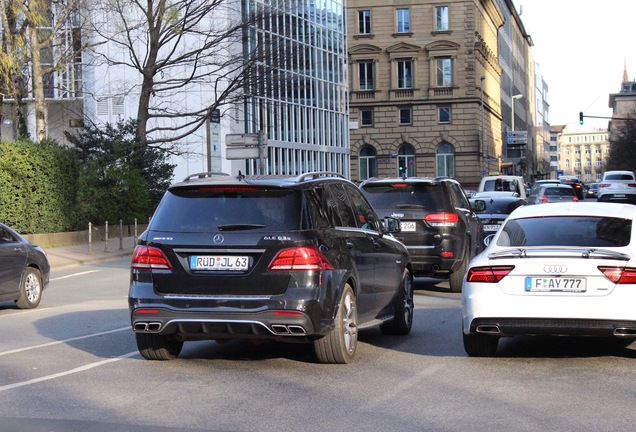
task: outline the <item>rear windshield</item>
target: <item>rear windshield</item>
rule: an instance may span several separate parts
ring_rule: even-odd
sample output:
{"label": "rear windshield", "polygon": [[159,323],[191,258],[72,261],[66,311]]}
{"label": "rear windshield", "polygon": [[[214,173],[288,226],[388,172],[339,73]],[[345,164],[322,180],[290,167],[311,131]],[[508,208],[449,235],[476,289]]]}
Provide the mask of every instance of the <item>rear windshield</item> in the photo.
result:
{"label": "rear windshield", "polygon": [[370,184],[363,187],[363,191],[373,207],[377,209],[419,209],[427,211],[444,211],[449,207],[446,205],[447,199],[443,192],[441,185],[432,183],[421,183],[419,184]]}
{"label": "rear windshield", "polygon": [[571,188],[561,188],[549,187],[544,189],[544,194],[550,196],[574,196],[574,190]]}
{"label": "rear windshield", "polygon": [[483,191],[506,191],[515,192],[520,194],[520,187],[517,180],[511,180],[503,179],[497,178],[499,179],[485,180],[483,186]]}
{"label": "rear windshield", "polygon": [[250,187],[201,187],[199,188],[175,189],[166,193],[152,219],[150,229],[160,231],[193,232],[207,232],[249,230],[277,231],[282,230],[299,230],[301,215],[301,196],[299,191],[287,189],[270,189]]}
{"label": "rear windshield", "polygon": [[485,201],[486,205],[485,209],[481,211],[475,209],[475,213],[480,214],[509,214],[517,208],[525,203],[521,200],[516,200],[512,201],[506,200],[498,200],[486,198],[482,200]]}
{"label": "rear windshield", "polygon": [[607,174],[604,179],[605,180],[634,180],[634,177],[628,174]]}
{"label": "rear windshield", "polygon": [[510,220],[505,224],[497,241],[497,246],[571,246],[594,247],[620,247],[629,245],[631,236],[632,220],[628,219],[609,217],[561,216],[557,217],[541,217]]}

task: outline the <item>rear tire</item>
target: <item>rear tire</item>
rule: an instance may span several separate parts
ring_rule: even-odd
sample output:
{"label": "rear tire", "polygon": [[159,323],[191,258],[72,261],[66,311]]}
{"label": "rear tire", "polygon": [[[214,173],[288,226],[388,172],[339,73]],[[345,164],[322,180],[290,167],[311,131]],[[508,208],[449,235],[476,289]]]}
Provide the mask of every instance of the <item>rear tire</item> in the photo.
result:
{"label": "rear tire", "polygon": [[358,338],[357,317],[357,305],[355,295],[350,285],[346,284],[341,297],[335,319],[335,326],[327,335],[314,341],[314,348],[318,362],[329,364],[345,364],[350,362],[353,358],[356,351]]}
{"label": "rear tire", "polygon": [[456,293],[462,293],[462,287],[463,279],[466,273],[470,259],[470,249],[471,248],[467,247],[461,264],[459,268],[454,272],[450,274],[449,279],[450,291]]}
{"label": "rear tire", "polygon": [[29,309],[36,308],[39,304],[41,300],[43,288],[42,283],[42,277],[40,271],[34,268],[28,267],[25,270],[20,287],[20,296],[15,302],[18,308],[23,309]]}
{"label": "rear tire", "polygon": [[152,360],[171,360],[177,358],[181,351],[183,346],[183,341],[179,341],[173,336],[162,335],[158,334],[136,333],[136,340],[139,352],[145,359]]}
{"label": "rear tire", "polygon": [[381,333],[387,335],[408,335],[411,331],[413,320],[414,309],[412,276],[409,270],[405,268],[402,278],[395,300],[395,319],[380,326]]}
{"label": "rear tire", "polygon": [[499,337],[478,333],[474,333],[472,334],[463,334],[463,341],[465,352],[471,357],[495,357],[498,347]]}

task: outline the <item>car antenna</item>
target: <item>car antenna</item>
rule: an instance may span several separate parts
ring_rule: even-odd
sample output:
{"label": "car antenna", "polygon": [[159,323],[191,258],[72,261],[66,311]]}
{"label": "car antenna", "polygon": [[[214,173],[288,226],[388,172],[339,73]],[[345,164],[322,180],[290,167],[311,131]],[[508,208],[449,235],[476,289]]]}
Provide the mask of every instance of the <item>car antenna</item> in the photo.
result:
{"label": "car antenna", "polygon": [[240,170],[239,169],[237,178],[240,182],[241,181],[245,178],[245,175],[242,174]]}

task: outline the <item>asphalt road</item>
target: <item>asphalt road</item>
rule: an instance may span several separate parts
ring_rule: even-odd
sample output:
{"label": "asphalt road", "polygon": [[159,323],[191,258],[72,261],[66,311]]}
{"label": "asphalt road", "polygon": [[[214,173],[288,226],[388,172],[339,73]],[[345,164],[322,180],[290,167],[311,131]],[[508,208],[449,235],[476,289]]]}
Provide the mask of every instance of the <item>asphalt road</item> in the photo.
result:
{"label": "asphalt road", "polygon": [[58,432],[63,431],[408,431],[633,431],[636,375],[636,347],[626,342],[591,339],[518,338],[502,341],[498,359],[478,359],[466,357],[461,342],[461,296],[447,291],[447,283],[429,279],[417,281],[414,329],[408,337],[385,337],[376,328],[361,332],[359,348],[354,362],[348,365],[323,365],[315,362],[311,349],[303,345],[267,343],[256,345],[240,341],[218,344],[212,341],[186,343],[180,359],[169,362],[151,362],[140,358],[129,325],[126,299],[129,258],[64,269],[52,273],[52,280],[38,309],[29,311],[16,310],[11,302],[0,303],[0,431]]}

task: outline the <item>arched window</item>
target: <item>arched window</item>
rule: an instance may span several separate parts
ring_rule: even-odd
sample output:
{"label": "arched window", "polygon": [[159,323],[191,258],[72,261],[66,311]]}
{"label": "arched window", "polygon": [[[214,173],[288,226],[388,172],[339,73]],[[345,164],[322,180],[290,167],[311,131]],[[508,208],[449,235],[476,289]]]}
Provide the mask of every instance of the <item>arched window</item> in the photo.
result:
{"label": "arched window", "polygon": [[401,176],[405,174],[409,177],[414,177],[416,172],[415,161],[415,154],[414,150],[412,146],[407,144],[403,144],[398,151],[398,175]]}
{"label": "arched window", "polygon": [[377,165],[376,152],[374,148],[370,146],[365,146],[360,150],[359,157],[359,179],[360,181],[368,179],[377,176]]}
{"label": "arched window", "polygon": [[455,164],[454,147],[450,144],[445,142],[438,145],[436,152],[436,170],[437,176],[445,176],[449,177],[454,178],[455,174]]}

